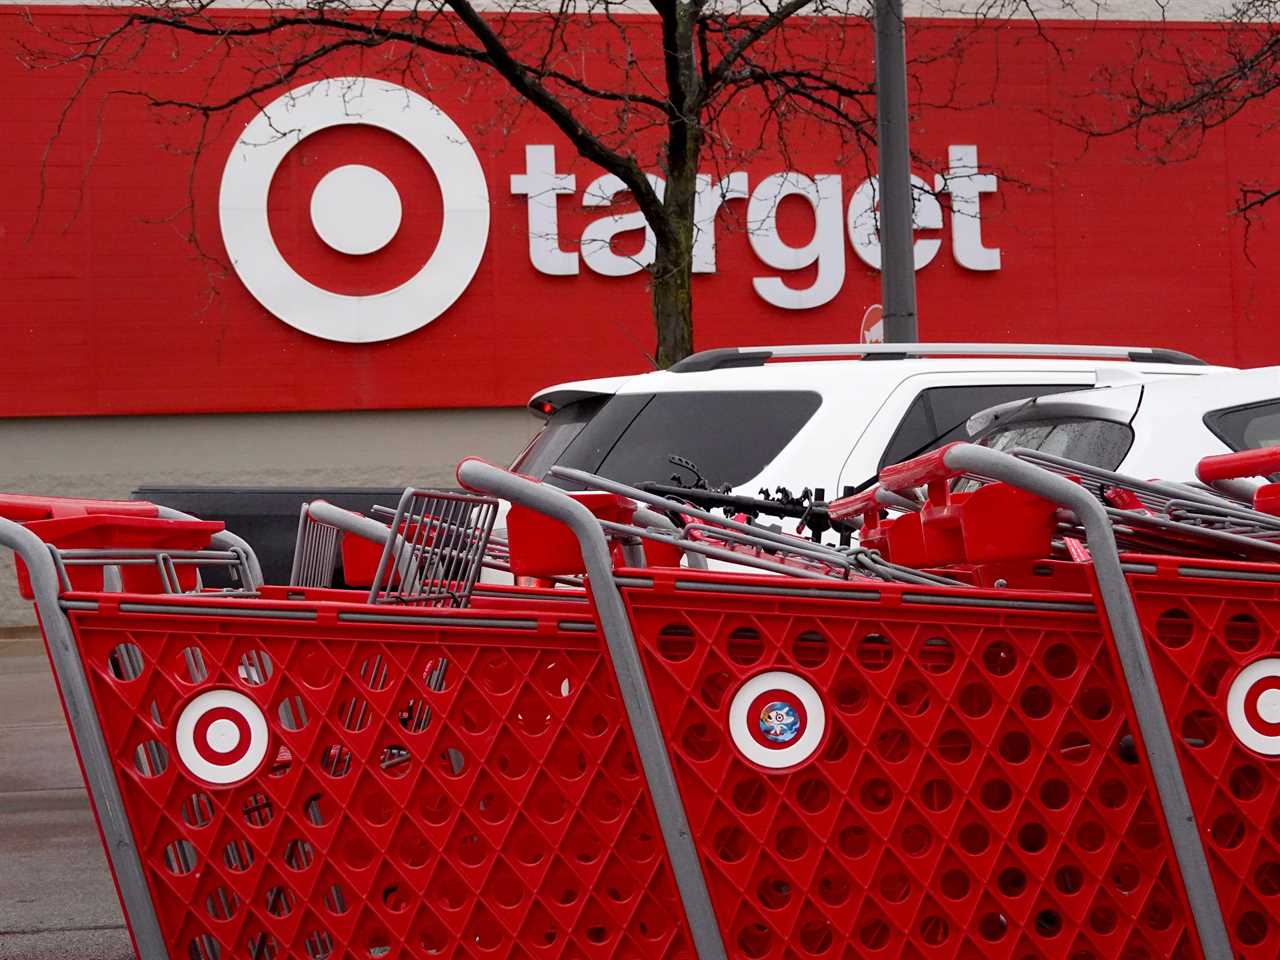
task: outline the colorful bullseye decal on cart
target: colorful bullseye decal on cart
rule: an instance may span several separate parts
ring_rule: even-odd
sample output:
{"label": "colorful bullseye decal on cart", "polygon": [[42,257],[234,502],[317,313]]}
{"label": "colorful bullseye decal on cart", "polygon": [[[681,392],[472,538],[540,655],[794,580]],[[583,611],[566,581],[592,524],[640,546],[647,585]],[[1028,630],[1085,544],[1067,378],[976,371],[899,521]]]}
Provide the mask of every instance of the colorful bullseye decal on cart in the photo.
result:
{"label": "colorful bullseye decal on cart", "polygon": [[1252,663],[1243,669],[1231,684],[1227,701],[1227,713],[1232,730],[1243,745],[1259,753],[1280,757],[1280,658],[1270,658]]}
{"label": "colorful bullseye decal on cart", "polygon": [[176,749],[181,762],[191,774],[208,783],[220,785],[230,785],[245,779],[255,771],[266,756],[269,736],[266,718],[259,707],[245,695],[231,690],[214,690],[196,696],[182,711],[175,729]]}
{"label": "colorful bullseye decal on cart", "polygon": [[729,709],[730,736],[743,756],[760,766],[776,769],[788,768],[803,762],[813,755],[822,740],[826,725],[825,709],[818,693],[808,681],[790,672],[774,671],[755,676],[744,683],[735,694]]}

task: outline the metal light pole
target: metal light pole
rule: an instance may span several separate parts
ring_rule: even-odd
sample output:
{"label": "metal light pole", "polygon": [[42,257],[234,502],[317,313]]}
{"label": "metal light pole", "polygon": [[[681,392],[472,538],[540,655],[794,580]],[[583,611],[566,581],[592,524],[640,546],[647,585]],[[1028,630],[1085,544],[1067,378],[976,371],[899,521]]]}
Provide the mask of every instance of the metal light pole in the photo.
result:
{"label": "metal light pole", "polygon": [[913,255],[913,205],[910,168],[905,40],[902,0],[875,0],[877,113],[879,160],[879,229],[881,245],[883,325],[885,342],[913,342],[918,340],[916,295]]}

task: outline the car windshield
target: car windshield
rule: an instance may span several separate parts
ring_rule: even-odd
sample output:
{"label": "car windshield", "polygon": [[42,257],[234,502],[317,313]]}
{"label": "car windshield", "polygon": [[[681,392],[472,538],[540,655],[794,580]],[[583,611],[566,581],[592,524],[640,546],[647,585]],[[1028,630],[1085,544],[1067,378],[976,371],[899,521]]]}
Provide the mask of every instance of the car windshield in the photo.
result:
{"label": "car windshield", "polygon": [[1047,419],[1019,421],[993,428],[976,439],[981,444],[997,450],[1025,448],[1077,461],[1106,470],[1115,470],[1121,464],[1133,441],[1133,432],[1127,424],[1092,418],[1051,418]]}
{"label": "car windshield", "polygon": [[[542,479],[552,464],[589,471],[627,484],[668,480],[676,473],[686,482],[695,477],[670,463],[673,455],[690,461],[710,487],[739,486],[759,474],[795,436],[821,405],[821,395],[810,391],[701,391],[616,395],[597,408],[585,422],[560,425],[557,413],[514,466],[515,470]],[[554,429],[557,435],[542,439]],[[560,486],[572,486],[554,479]]]}

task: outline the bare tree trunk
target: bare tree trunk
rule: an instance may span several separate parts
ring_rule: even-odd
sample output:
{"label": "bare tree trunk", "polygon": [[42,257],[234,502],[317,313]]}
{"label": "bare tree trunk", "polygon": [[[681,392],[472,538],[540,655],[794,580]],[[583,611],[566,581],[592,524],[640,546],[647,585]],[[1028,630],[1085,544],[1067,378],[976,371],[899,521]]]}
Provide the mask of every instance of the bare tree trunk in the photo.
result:
{"label": "bare tree trunk", "polygon": [[[651,289],[657,340],[655,359],[658,366],[664,369],[692,353],[692,255],[694,200],[697,174],[691,174],[686,177],[672,177],[668,180],[664,200],[670,231],[669,235],[657,234]],[[678,182],[684,179],[690,181],[687,186]]]}
{"label": "bare tree trunk", "polygon": [[665,229],[655,232],[656,246],[652,285],[653,308],[657,337],[656,363],[660,368],[666,368],[692,353],[692,256],[698,168],[703,142],[703,130],[699,115],[703,105],[703,85],[694,53],[694,27],[702,6],[702,0],[662,0],[655,4],[662,18],[664,62],[668,87],[670,111],[667,118],[666,183],[663,198]]}

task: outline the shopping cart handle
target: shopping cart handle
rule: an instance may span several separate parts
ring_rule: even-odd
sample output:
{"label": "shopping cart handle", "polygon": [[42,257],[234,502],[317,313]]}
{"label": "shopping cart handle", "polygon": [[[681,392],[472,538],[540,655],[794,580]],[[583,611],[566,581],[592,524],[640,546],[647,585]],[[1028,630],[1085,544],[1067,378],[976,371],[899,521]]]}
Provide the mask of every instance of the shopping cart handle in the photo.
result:
{"label": "shopping cart handle", "polygon": [[1280,445],[1266,448],[1245,450],[1232,453],[1206,457],[1200,460],[1196,470],[1197,478],[1203,483],[1212,483],[1216,481],[1257,476],[1267,476],[1280,470]]}
{"label": "shopping cart handle", "polygon": [[884,489],[895,492],[900,492],[934,482],[946,480],[958,475],[956,471],[948,467],[945,462],[948,452],[962,443],[954,442],[907,461],[881,468],[879,475],[881,485]]}
{"label": "shopping cart handle", "polygon": [[828,503],[827,508],[828,517],[834,521],[843,521],[863,516],[881,510],[881,505],[875,497],[879,488],[877,484],[856,494],[839,498]]}

